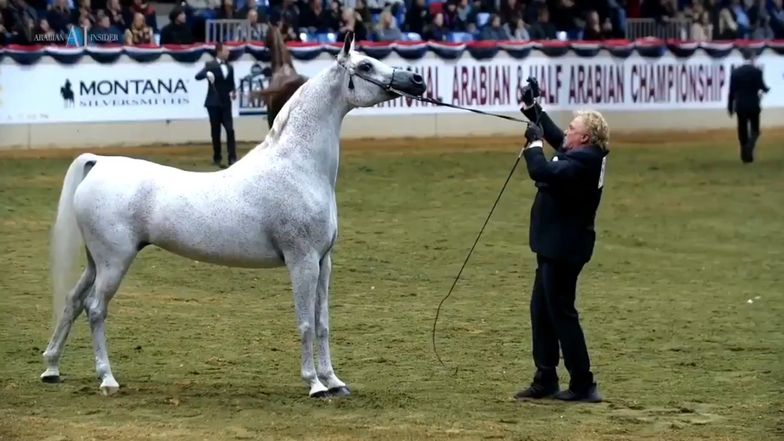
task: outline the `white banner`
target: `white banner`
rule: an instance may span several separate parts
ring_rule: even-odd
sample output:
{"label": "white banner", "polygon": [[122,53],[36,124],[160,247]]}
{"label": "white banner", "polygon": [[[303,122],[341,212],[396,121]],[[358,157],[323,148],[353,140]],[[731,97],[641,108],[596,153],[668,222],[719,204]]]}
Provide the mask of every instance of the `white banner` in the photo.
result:
{"label": "white banner", "polygon": [[[535,52],[529,57],[519,60],[502,53],[490,60],[475,60],[467,52],[459,60],[446,60],[430,54],[418,60],[405,60],[393,53],[382,61],[393,66],[410,67],[424,77],[428,85],[427,96],[452,104],[494,112],[518,112],[521,104],[521,90],[529,76],[537,77],[544,91],[543,103],[550,110],[569,110],[587,107],[605,110],[725,109],[731,69],[744,61],[736,54],[720,60],[701,54],[688,58],[677,58],[668,54],[659,58],[644,58],[635,54],[627,58],[566,56],[551,58]],[[188,64],[166,61],[144,64],[127,60],[113,64],[80,63],[73,65],[43,64],[21,66],[5,63],[0,66],[0,124],[58,122],[136,121],[145,120],[207,119],[203,105],[208,85],[207,81],[196,81],[193,76],[203,67],[203,63]],[[261,71],[266,65],[246,55],[233,63],[238,92],[234,115],[264,115],[264,104],[251,93],[267,86]],[[764,70],[765,81],[773,90],[761,100],[763,107],[784,107],[784,57],[765,53],[756,60]],[[369,115],[400,114],[453,113],[462,111],[401,98],[371,108],[357,109],[351,113]],[[311,78],[334,63],[334,59],[323,56],[309,61],[294,60],[299,73]]]}
{"label": "white banner", "polygon": [[[202,119],[207,117],[204,101],[207,92],[208,82],[195,80],[194,76],[204,65],[162,61],[148,64],[125,62],[111,64],[79,63],[71,65],[43,63],[29,66],[4,63],[0,69],[0,124],[66,122],[135,121],[178,119]],[[238,108],[235,104],[234,114],[238,116]]]}

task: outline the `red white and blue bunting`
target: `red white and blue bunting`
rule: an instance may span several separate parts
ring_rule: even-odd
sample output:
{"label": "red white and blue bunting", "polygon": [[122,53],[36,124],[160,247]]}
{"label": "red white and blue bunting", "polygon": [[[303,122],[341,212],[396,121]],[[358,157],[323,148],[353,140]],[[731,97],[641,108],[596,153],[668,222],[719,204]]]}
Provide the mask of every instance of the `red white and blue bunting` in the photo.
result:
{"label": "red white and blue bunting", "polygon": [[[784,40],[739,40],[706,42],[670,41],[656,39],[608,40],[601,42],[573,41],[482,41],[466,43],[428,42],[359,42],[356,48],[375,58],[383,59],[394,52],[403,59],[413,60],[421,58],[430,52],[443,59],[458,59],[466,52],[475,59],[479,60],[492,58],[502,51],[516,59],[526,58],[534,49],[549,57],[559,57],[570,53],[582,57],[594,57],[603,49],[616,57],[625,58],[635,53],[646,58],[657,58],[669,53],[677,57],[688,57],[701,50],[711,57],[722,58],[737,49],[750,49],[758,53],[766,49],[772,50],[779,54],[784,54]],[[214,46],[210,44],[192,44],[194,45],[134,46],[110,45],[96,47],[24,46],[12,45],[0,47],[0,59],[9,58],[18,64],[27,65],[34,64],[47,56],[59,63],[68,64],[78,63],[85,55],[100,63],[114,63],[120,56],[125,55],[143,64],[157,61],[163,54],[167,54],[178,62],[191,63],[198,61],[205,53],[214,54]],[[316,58],[324,52],[334,55],[341,49],[342,43],[292,43],[288,46],[294,58],[304,61]],[[226,43],[230,50],[230,59],[234,60],[248,53],[259,61],[269,62],[269,50],[260,42]]]}

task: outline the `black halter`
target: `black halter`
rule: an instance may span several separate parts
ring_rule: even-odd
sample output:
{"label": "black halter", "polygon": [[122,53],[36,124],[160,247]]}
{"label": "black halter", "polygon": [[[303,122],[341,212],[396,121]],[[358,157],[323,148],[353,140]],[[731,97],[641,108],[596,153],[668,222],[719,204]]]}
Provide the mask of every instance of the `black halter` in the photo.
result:
{"label": "black halter", "polygon": [[383,83],[373,78],[364,75],[360,73],[355,70],[353,72],[348,68],[344,65],[343,67],[348,71],[349,75],[349,79],[348,88],[353,91],[354,87],[353,78],[356,74],[356,76],[364,80],[376,85],[382,89],[389,92],[390,91],[400,94],[400,92],[392,88],[392,82],[394,81],[395,73],[399,70],[403,70],[398,68],[394,68],[388,84]]}

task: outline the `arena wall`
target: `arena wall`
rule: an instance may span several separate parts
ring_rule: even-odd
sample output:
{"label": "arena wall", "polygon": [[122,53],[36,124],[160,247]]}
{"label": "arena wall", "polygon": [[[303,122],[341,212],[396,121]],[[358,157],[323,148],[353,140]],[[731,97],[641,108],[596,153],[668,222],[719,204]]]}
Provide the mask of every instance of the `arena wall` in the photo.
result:
{"label": "arena wall", "polygon": [[[545,90],[544,106],[555,119],[564,124],[575,109],[593,107],[603,111],[615,132],[659,132],[733,128],[736,120],[727,114],[726,105],[730,70],[743,61],[738,51],[730,51],[720,57],[698,50],[687,57],[665,53],[654,58],[633,54],[622,58],[603,50],[591,55],[569,53],[553,57],[535,50],[520,59],[501,51],[482,60],[467,52],[449,59],[429,51],[417,59],[404,58],[392,52],[382,59],[390,65],[410,67],[422,73],[430,85],[429,95],[451,103],[519,117],[519,90],[529,75],[537,76]],[[193,76],[211,56],[207,52],[187,63],[163,53],[153,61],[140,61],[124,54],[110,64],[85,57],[72,64],[44,56],[34,63],[21,64],[6,56],[0,62],[0,149],[70,148],[75,147],[94,148],[154,144],[209,143],[209,125],[203,104],[207,83],[194,81]],[[524,128],[515,122],[442,107],[426,106],[400,99],[381,107],[354,110],[345,119],[342,132],[344,139],[359,138],[507,136],[520,134]],[[264,88],[264,76],[256,75],[265,63],[247,52],[233,59],[241,99],[235,103],[235,131],[239,142],[260,142],[268,131],[264,108],[248,100],[251,88]],[[772,91],[763,98],[762,127],[784,126],[784,62],[779,54],[765,49],[758,58]],[[334,58],[326,51],[311,59],[294,61],[299,72],[311,77],[328,66]],[[74,86],[76,103],[65,104],[62,89],[67,79]]]}

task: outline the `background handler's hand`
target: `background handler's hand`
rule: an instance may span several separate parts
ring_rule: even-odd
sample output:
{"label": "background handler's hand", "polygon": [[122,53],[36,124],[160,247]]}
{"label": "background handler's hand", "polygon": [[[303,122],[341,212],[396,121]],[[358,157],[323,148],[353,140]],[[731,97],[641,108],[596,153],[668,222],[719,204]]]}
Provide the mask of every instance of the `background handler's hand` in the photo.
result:
{"label": "background handler's hand", "polygon": [[210,83],[214,83],[215,79],[215,75],[211,72],[208,71],[206,75]]}
{"label": "background handler's hand", "polygon": [[529,124],[525,132],[525,138],[529,144],[534,141],[541,140],[543,139],[543,129],[539,125],[533,124]]}

